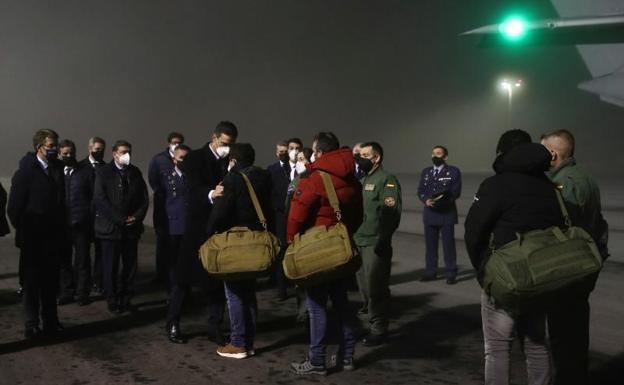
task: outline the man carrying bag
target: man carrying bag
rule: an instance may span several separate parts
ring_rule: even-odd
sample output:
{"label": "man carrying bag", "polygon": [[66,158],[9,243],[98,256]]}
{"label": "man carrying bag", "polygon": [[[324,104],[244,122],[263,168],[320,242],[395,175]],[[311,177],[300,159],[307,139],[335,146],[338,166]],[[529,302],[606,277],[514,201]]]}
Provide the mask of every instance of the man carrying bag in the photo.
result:
{"label": "man carrying bag", "polygon": [[[302,178],[291,203],[287,228],[287,240],[291,244],[297,234],[302,234],[307,230],[315,226],[326,226],[330,228],[341,220],[351,236],[362,222],[362,201],[361,186],[355,177],[355,163],[350,149],[340,149],[339,142],[333,133],[318,133],[314,139],[313,146],[313,161],[310,174]],[[331,297],[333,305],[337,312],[342,325],[342,338],[335,360],[338,366],[346,370],[353,369],[353,355],[356,342],[355,327],[355,312],[350,308],[347,295],[348,277],[338,275],[327,281],[307,286],[307,299],[310,316],[310,333],[311,341],[307,359],[302,362],[293,362],[290,369],[297,374],[306,375],[314,374],[323,375],[327,374],[325,361],[326,347],[324,343],[327,321],[326,307],[327,299]],[[327,191],[326,182],[323,181],[322,172],[328,173],[339,203],[340,215],[336,213],[330,202]]]}

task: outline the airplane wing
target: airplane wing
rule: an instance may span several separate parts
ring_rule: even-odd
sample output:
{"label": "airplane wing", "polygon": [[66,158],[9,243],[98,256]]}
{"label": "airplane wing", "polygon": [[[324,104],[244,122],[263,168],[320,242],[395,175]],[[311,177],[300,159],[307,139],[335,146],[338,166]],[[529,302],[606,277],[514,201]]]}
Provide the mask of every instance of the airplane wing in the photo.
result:
{"label": "airplane wing", "polygon": [[607,27],[624,25],[624,14],[622,15],[601,16],[591,17],[557,18],[558,19],[546,19],[534,21],[523,22],[519,20],[511,20],[501,23],[484,26],[468,31],[462,33],[459,35],[473,35],[498,34],[502,32],[509,23],[523,23],[523,25],[517,27],[528,33],[532,31],[545,31],[549,30],[591,27]]}

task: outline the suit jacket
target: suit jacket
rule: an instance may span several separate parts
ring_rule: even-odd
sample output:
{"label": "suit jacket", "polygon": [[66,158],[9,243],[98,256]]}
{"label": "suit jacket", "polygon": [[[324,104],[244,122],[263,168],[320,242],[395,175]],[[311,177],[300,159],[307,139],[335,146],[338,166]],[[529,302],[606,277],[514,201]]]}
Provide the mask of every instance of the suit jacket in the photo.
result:
{"label": "suit jacket", "polygon": [[174,165],[168,148],[153,157],[148,168],[148,182],[154,194],[153,197],[153,219],[154,227],[157,232],[166,234],[168,222],[165,206],[165,186],[161,184],[163,175],[169,172]]}
{"label": "suit jacket", "polygon": [[183,239],[177,267],[178,279],[179,283],[197,285],[210,277],[204,271],[198,257],[199,247],[208,239],[207,230],[207,225],[212,207],[208,194],[222,181],[227,169],[227,159],[217,159],[207,143],[204,147],[190,152],[185,159],[182,170],[185,174],[188,191],[188,207],[185,233]]}
{"label": "suit jacket", "polygon": [[434,167],[427,167],[422,171],[418,190],[418,197],[424,204],[427,199],[431,199],[439,197],[434,208],[430,208],[425,205],[423,211],[423,222],[427,225],[439,225],[458,224],[458,218],[456,205],[455,201],[461,196],[461,174],[459,168],[445,164],[436,177],[434,174]]}
{"label": "suit jacket", "polygon": [[78,165],[73,170],[70,176],[64,176],[65,180],[65,194],[66,214],[67,224],[71,226],[91,226],[93,219],[93,207],[92,203],[93,199],[94,177],[93,167],[91,165],[83,166]]}
{"label": "suit jacket", "polygon": [[36,244],[46,240],[63,239],[65,224],[63,165],[60,161],[49,162],[47,172],[43,169],[34,152],[29,152],[20,161],[19,168],[13,175],[7,210],[9,219],[16,230],[16,246],[20,248],[28,244]]}
{"label": "suit jacket", "polygon": [[6,235],[10,233],[8,222],[6,216],[6,207],[7,203],[8,195],[4,188],[0,183],[0,236]]}
{"label": "suit jacket", "polygon": [[167,220],[167,226],[168,234],[173,235],[184,235],[186,228],[186,223],[188,207],[188,189],[185,178],[186,177],[178,175],[174,167],[170,167],[168,171],[166,171],[161,175],[160,188],[164,190],[164,209]]}
{"label": "suit jacket", "polygon": [[[124,235],[129,238],[139,238],[143,231],[143,221],[148,210],[149,202],[147,188],[141,172],[136,166],[130,165],[125,169],[126,177],[126,183],[113,161],[97,170],[94,192],[94,202],[96,211],[95,218],[95,238],[120,240]],[[125,226],[125,219],[129,216],[134,216],[137,220],[130,226]]]}

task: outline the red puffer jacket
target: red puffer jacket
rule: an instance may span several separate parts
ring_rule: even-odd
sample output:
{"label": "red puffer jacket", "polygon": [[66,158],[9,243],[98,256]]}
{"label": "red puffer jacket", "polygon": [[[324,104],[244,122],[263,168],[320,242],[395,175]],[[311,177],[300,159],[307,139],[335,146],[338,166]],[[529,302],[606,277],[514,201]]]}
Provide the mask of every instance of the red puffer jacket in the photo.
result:
{"label": "red puffer jacket", "polygon": [[342,149],[324,154],[311,165],[311,173],[303,177],[293,197],[288,217],[287,234],[287,241],[291,242],[296,234],[304,232],[311,227],[321,225],[331,226],[337,222],[335,214],[329,202],[322,179],[318,170],[324,171],[330,174],[339,201],[342,214],[342,220],[352,234],[357,230],[362,221],[363,210],[361,185],[355,176],[355,163],[350,149]]}

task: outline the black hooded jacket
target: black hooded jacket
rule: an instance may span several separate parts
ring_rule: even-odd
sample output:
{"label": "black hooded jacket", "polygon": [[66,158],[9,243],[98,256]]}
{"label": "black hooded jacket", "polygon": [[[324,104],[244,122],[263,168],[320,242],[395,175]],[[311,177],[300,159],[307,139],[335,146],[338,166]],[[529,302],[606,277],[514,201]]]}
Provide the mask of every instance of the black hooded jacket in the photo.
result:
{"label": "black hooded jacket", "polygon": [[517,146],[495,160],[493,167],[497,174],[482,181],[465,221],[465,237],[466,247],[472,264],[478,273],[478,277],[482,276],[483,268],[490,254],[490,239],[492,238],[493,246],[498,247],[516,239],[518,233],[524,233],[532,230],[543,229],[553,226],[564,226],[564,220],[557,198],[554,185],[544,173],[548,170],[551,156],[542,144],[528,143]]}

